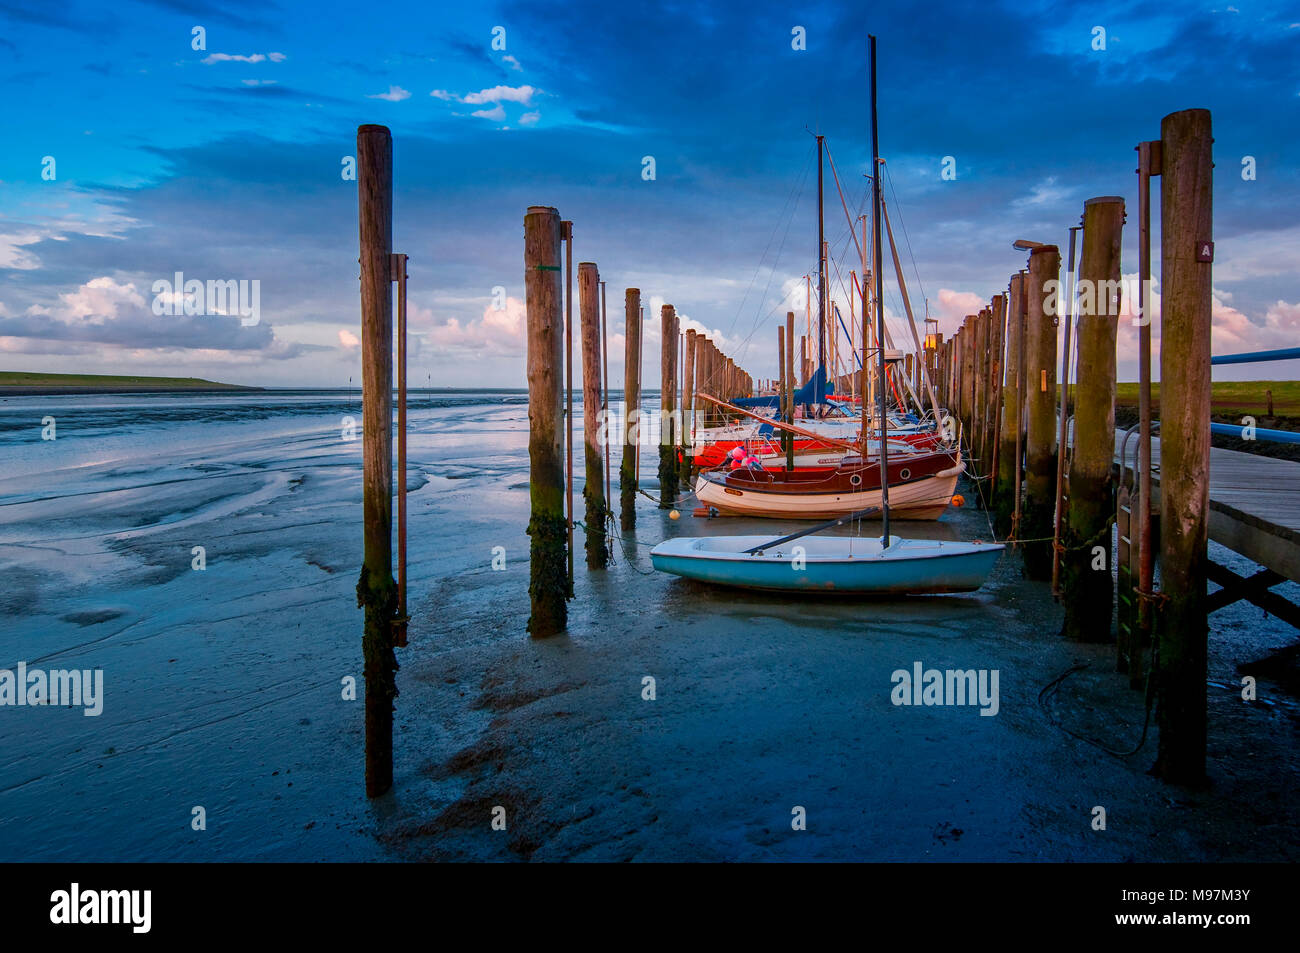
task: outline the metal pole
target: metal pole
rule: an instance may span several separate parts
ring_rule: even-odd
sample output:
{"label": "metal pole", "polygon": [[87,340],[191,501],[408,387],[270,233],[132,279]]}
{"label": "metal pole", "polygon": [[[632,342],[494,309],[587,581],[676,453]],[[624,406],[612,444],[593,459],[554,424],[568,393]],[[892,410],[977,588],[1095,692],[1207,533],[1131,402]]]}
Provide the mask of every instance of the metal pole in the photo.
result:
{"label": "metal pole", "polygon": [[878,140],[876,60],[876,37],[869,34],[871,132],[872,136],[873,222],[873,276],[875,284],[875,302],[877,325],[878,368],[881,385],[879,389],[880,438],[879,461],[881,489],[882,547],[888,547],[890,542],[888,490],[888,425],[886,407],[886,363],[885,359],[882,272],[880,163]]}
{"label": "metal pole", "polygon": [[398,286],[397,321],[398,431],[398,477],[397,508],[398,532],[398,609],[394,633],[394,645],[401,648],[407,646],[407,560],[406,556],[407,472],[407,272],[407,254],[393,254],[392,259],[392,271]]}
{"label": "metal pole", "polygon": [[608,344],[606,298],[606,283],[602,280],[600,284],[601,308],[602,395],[603,426],[605,433],[604,446],[606,491],[605,498],[607,513],[612,505],[612,492],[610,464],[608,413],[609,407],[609,392],[611,388],[608,366]]}
{"label": "metal pole", "polygon": [[565,324],[566,400],[565,425],[567,461],[567,492],[568,576],[568,596],[573,599],[574,573],[574,518],[573,433],[573,365],[572,329],[572,221],[561,221],[561,235],[565,248],[565,292],[564,296]]}
{"label": "metal pole", "polygon": [[1154,569],[1154,551],[1152,546],[1151,465],[1152,441],[1151,416],[1151,324],[1153,319],[1150,297],[1151,267],[1151,233],[1150,178],[1160,172],[1160,140],[1144,142],[1139,145],[1139,298],[1140,316],[1139,337],[1139,403],[1140,425],[1139,435],[1138,566],[1138,632],[1131,638],[1128,665],[1130,685],[1141,684],[1145,662],[1143,650],[1151,631],[1151,606],[1144,594],[1152,592]]}
{"label": "metal pole", "polygon": [[1070,285],[1064,334],[1061,379],[1058,454],[1054,516],[1054,544],[1051,588],[1054,596],[1060,598],[1060,588],[1061,552],[1059,548],[1062,524],[1064,483],[1066,470],[1067,424],[1072,321],[1074,310],[1074,292],[1077,287],[1076,260],[1076,238],[1081,226],[1070,227],[1070,243],[1067,276]]}

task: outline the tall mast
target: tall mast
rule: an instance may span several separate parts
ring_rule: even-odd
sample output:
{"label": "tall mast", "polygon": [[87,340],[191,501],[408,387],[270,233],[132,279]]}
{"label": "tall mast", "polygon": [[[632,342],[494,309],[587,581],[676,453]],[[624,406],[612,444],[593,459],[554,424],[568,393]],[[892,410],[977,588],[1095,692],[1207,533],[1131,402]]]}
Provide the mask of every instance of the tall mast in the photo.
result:
{"label": "tall mast", "polygon": [[[826,264],[824,230],[823,158],[824,148],[824,136],[817,134],[818,156],[818,251],[819,273],[818,354],[818,368],[825,368],[826,320],[826,299],[827,295],[826,278]],[[817,397],[825,397],[820,393]]]}
{"label": "tall mast", "polygon": [[871,131],[872,139],[873,225],[873,279],[875,283],[875,300],[879,378],[882,385],[879,389],[880,441],[879,460],[881,479],[881,493],[883,546],[889,546],[888,457],[888,425],[885,394],[886,368],[884,341],[883,292],[881,285],[881,192],[880,187],[877,106],[876,55],[876,36],[869,35]]}

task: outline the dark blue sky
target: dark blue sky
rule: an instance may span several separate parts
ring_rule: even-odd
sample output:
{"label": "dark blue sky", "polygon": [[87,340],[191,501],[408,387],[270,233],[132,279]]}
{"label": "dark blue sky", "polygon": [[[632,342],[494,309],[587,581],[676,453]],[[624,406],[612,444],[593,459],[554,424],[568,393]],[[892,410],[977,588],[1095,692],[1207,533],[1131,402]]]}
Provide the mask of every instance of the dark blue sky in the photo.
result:
{"label": "dark blue sky", "polygon": [[[0,369],[179,374],[266,385],[342,385],[359,372],[356,186],[339,175],[361,122],[386,123],[395,137],[395,248],[411,255],[412,383],[522,386],[522,215],[529,204],[553,205],[575,222],[575,261],[597,261],[610,291],[613,383],[621,383],[622,289],[638,285],[654,310],[645,353],[654,356],[659,303],[669,301],[759,377],[775,373],[775,328],[816,259],[814,129],[825,133],[852,211],[862,207],[869,156],[865,35],[879,35],[882,155],[915,307],[939,316],[946,334],[1025,262],[1013,239],[1064,242],[1089,196],[1122,194],[1136,223],[1135,143],[1157,137],[1164,114],[1192,106],[1212,109],[1215,129],[1216,353],[1300,344],[1300,4],[754,4],[488,3],[475,5],[232,3],[131,0],[109,5],[0,2],[0,75],[4,75],[7,143],[0,160]],[[154,315],[152,284],[179,271],[188,278],[260,280],[261,323],[244,328],[236,317]],[[855,257],[828,169],[826,232],[846,282]],[[1297,377],[1291,363],[1215,371],[1217,377]],[[1134,332],[1121,326],[1121,378],[1131,378]],[[1125,229],[1125,272],[1136,272],[1136,227]],[[655,180],[642,179],[643,156],[655,157]],[[806,29],[806,50],[792,49],[793,28]],[[956,180],[940,178],[946,156],[955,160]],[[495,287],[508,295],[505,311],[492,310]],[[1242,178],[1244,157],[1254,157],[1255,179]],[[204,49],[193,49],[193,27],[204,27]],[[491,48],[496,26],[504,27],[504,49]]]}

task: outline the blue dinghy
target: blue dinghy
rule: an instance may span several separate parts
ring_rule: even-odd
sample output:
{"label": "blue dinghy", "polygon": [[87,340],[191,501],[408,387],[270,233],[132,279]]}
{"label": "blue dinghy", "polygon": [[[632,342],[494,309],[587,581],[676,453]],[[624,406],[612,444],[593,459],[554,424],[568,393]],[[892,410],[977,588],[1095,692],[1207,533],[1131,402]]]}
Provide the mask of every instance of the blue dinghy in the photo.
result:
{"label": "blue dinghy", "polygon": [[746,588],[787,591],[816,591],[887,595],[964,592],[980,589],[1004,548],[1004,544],[913,539],[891,536],[886,547],[882,539],[844,536],[806,535],[794,540],[774,540],[769,536],[677,537],[656,545],[650,553],[654,569],[703,582]]}

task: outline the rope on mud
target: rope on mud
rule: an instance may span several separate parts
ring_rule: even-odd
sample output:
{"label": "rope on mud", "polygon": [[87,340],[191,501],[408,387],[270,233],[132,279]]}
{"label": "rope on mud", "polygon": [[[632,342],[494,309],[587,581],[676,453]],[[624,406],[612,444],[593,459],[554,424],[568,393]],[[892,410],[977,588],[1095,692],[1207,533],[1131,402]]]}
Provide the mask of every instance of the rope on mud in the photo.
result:
{"label": "rope on mud", "polygon": [[1120,751],[1112,748],[1102,742],[1075,731],[1059,722],[1053,714],[1048,702],[1059,690],[1062,683],[1070,676],[1091,666],[1089,662],[1077,663],[1064,671],[1041,689],[1038,696],[1038,702],[1051,724],[1075,738],[1091,745],[1115,757],[1124,758],[1130,757],[1142,749],[1147,739],[1154,699],[1154,676],[1158,668],[1158,642],[1153,639],[1152,656],[1152,664],[1148,670],[1145,683],[1145,713],[1141,735],[1135,746],[1126,751]]}
{"label": "rope on mud", "polygon": [[[637,565],[634,559],[628,556],[625,544],[628,540],[638,545],[651,546],[656,544],[646,542],[633,537],[625,537],[615,531],[617,527],[612,526],[606,529],[606,536],[617,540],[624,558],[624,562],[640,574],[648,576],[655,574],[656,570],[646,570]],[[575,521],[575,526],[580,527],[586,533],[591,532],[582,521]],[[614,520],[610,519],[611,525]],[[616,564],[611,561],[611,565]]]}

